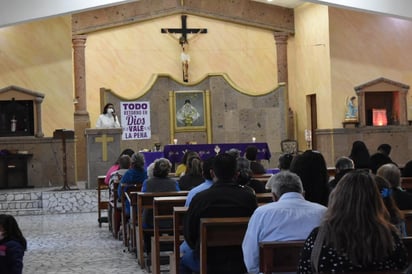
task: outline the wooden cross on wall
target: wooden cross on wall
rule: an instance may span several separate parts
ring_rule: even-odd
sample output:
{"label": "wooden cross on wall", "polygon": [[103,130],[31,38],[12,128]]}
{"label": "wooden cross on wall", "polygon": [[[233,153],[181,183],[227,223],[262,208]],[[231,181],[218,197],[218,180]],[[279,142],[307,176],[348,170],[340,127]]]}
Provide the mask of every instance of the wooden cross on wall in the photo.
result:
{"label": "wooden cross on wall", "polygon": [[174,39],[178,40],[178,41],[182,48],[181,58],[182,64],[183,80],[184,82],[188,82],[188,72],[190,57],[187,53],[186,51],[189,40],[187,36],[189,34],[195,34],[195,35],[207,33],[207,29],[205,28],[187,28],[187,15],[181,15],[181,21],[182,27],[180,28],[163,28],[161,29],[161,33],[173,34],[181,34],[181,36],[177,39],[171,35]]}
{"label": "wooden cross on wall", "polygon": [[163,28],[161,29],[161,33],[175,33],[182,34],[182,36],[181,37],[185,40],[183,41],[188,41],[187,38],[187,34],[202,33],[207,33],[207,29],[205,28],[187,28],[187,15],[181,15],[181,21],[182,27],[180,28]]}

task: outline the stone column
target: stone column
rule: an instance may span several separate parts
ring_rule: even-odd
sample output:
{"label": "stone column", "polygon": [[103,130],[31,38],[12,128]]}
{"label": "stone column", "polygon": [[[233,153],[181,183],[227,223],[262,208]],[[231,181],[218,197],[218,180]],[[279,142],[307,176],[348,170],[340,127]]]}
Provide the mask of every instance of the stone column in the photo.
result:
{"label": "stone column", "polygon": [[281,139],[295,139],[293,128],[293,124],[290,123],[289,116],[290,110],[288,100],[288,84],[287,86],[288,78],[287,51],[287,42],[289,34],[284,32],[275,32],[274,36],[276,44],[277,64],[278,83],[280,88],[279,87],[280,94],[279,92],[280,105],[282,112],[281,118],[281,122],[284,126],[284,131],[281,132]]}
{"label": "stone column", "polygon": [[75,95],[74,102],[75,106],[74,119],[74,126],[76,141],[76,168],[77,180],[82,181],[87,181],[87,162],[85,129],[90,127],[90,118],[87,111],[86,88],[85,56],[85,47],[87,36],[85,35],[76,35],[72,37],[73,51],[74,79]]}
{"label": "stone column", "polygon": [[42,127],[41,104],[43,100],[43,98],[41,97],[36,97],[34,101],[35,101],[36,107],[36,122],[37,126],[36,133],[36,137],[44,137],[44,135],[42,131]]}
{"label": "stone column", "polygon": [[287,83],[288,79],[288,75],[287,54],[287,42],[289,34],[284,32],[275,32],[274,35],[275,40],[276,44],[277,62],[278,74],[278,83]]}

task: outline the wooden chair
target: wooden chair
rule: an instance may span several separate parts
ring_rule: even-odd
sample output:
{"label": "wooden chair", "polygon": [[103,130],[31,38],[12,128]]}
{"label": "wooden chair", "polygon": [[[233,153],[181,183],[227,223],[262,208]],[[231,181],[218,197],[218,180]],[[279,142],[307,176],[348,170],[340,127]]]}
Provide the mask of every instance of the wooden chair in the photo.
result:
{"label": "wooden chair", "polygon": [[281,241],[263,242],[259,243],[260,268],[259,268],[261,273],[286,272],[296,272],[300,256],[300,253],[303,248],[305,240],[300,240],[298,241]]}
{"label": "wooden chair", "polygon": [[229,217],[225,218],[202,218],[200,226],[200,273],[204,274],[208,273],[208,249],[212,247],[237,247],[240,251],[240,258],[236,258],[236,262],[243,263],[243,258],[241,248],[242,243],[247,227],[249,221],[249,217]]}
{"label": "wooden chair", "polygon": [[[160,259],[161,251],[167,251],[160,245],[169,244],[172,246],[174,241],[173,228],[173,208],[177,206],[184,206],[186,200],[186,196],[173,196],[169,197],[155,197],[153,201],[153,224],[154,234],[151,241],[151,250],[152,274],[160,274],[160,267],[161,263]],[[166,250],[172,251],[173,247]],[[167,224],[170,223],[170,226]]]}
{"label": "wooden chair", "polygon": [[117,190],[119,183],[118,181],[117,181],[113,183],[112,198],[113,199],[110,199],[109,203],[111,214],[110,219],[111,217],[111,221],[112,233],[114,238],[119,239],[119,235],[121,218],[121,206],[119,202],[118,201],[118,194]]}
{"label": "wooden chair", "polygon": [[184,239],[183,234],[184,217],[187,211],[188,207],[183,206],[181,207],[174,207],[173,210],[173,239],[174,247],[173,249],[174,251],[170,259],[170,274],[178,274],[179,272],[180,256],[180,246]]}
{"label": "wooden chair", "polygon": [[296,155],[298,152],[298,143],[296,140],[286,139],[281,141],[281,147],[282,153],[287,153]]}
{"label": "wooden chair", "polygon": [[145,256],[144,245],[144,236],[146,232],[153,237],[153,228],[143,228],[143,211],[146,209],[153,209],[153,201],[154,197],[180,196],[187,196],[188,191],[173,191],[171,192],[137,192],[130,195],[137,195],[137,226],[136,243],[138,262],[142,269],[146,268]]}
{"label": "wooden chair", "polygon": [[[98,204],[97,202],[98,210],[98,219],[99,227],[101,227],[103,222],[108,224],[109,220],[108,211],[109,204],[109,200],[103,200],[102,197],[102,193],[104,192],[108,192],[108,185],[106,185],[104,181],[106,176],[98,176],[97,181],[97,194]],[[107,215],[106,217],[102,217],[102,211],[106,211]]]}
{"label": "wooden chair", "polygon": [[125,194],[128,193],[135,192],[141,190],[142,184],[143,183],[139,183],[135,184],[126,184],[121,186],[122,191],[120,192],[122,193],[121,200],[121,222],[123,238],[123,243],[125,247],[129,247],[129,237],[128,233],[129,231],[128,229],[129,217],[126,213],[126,203],[127,199]]}

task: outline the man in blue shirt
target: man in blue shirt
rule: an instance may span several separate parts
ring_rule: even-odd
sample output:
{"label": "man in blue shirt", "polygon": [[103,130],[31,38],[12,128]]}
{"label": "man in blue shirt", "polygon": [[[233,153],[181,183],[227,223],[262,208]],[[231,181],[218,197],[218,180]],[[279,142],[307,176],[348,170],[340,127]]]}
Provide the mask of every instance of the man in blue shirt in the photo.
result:
{"label": "man in blue shirt", "polygon": [[246,233],[242,245],[244,260],[248,273],[259,273],[259,242],[272,241],[305,240],[313,229],[319,225],[327,208],[322,205],[304,200],[302,183],[298,175],[288,171],[282,171],[271,177],[267,183],[266,188],[271,189],[273,197],[275,202],[263,205],[257,208],[250,219]]}
{"label": "man in blue shirt", "polygon": [[213,179],[210,171],[213,167],[214,156],[213,156],[203,161],[202,170],[203,176],[205,180],[204,182],[190,190],[187,196],[185,206],[188,207],[193,197],[198,193],[209,188],[213,183]]}

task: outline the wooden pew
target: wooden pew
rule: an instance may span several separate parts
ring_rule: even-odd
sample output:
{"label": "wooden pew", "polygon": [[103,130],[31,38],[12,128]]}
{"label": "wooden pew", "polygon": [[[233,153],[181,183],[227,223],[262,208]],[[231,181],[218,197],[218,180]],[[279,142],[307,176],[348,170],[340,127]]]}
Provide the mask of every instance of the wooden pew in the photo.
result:
{"label": "wooden pew", "polygon": [[173,233],[174,241],[173,239],[174,247],[174,251],[170,259],[170,274],[178,274],[179,272],[180,256],[180,246],[184,239],[183,234],[184,217],[187,211],[188,207],[183,206],[181,207],[174,207],[173,210]]}
{"label": "wooden pew", "polygon": [[[208,248],[213,247],[238,247],[241,252],[241,247],[242,243],[247,227],[249,221],[249,217],[229,217],[225,218],[202,218],[200,226],[201,233],[200,234],[200,274],[207,274]],[[237,261],[243,262],[243,255],[241,258],[237,258]]]}
{"label": "wooden pew", "polygon": [[97,201],[98,213],[98,219],[99,227],[101,227],[103,222],[109,222],[109,220],[110,216],[108,214],[107,217],[102,217],[102,211],[108,211],[109,204],[109,200],[103,200],[102,198],[102,194],[103,192],[107,192],[109,188],[108,185],[106,185],[104,181],[106,176],[102,175],[104,176],[98,176],[97,181],[97,195],[98,203]]}
{"label": "wooden pew", "polygon": [[260,268],[260,272],[264,273],[283,272],[292,272],[296,273],[301,251],[303,247],[305,240],[300,240],[298,241],[281,241],[263,242],[259,243]]}
{"label": "wooden pew", "polygon": [[130,215],[128,224],[127,228],[128,232],[127,232],[130,238],[128,249],[130,251],[135,252],[137,258],[136,238],[137,230],[137,195],[132,195],[132,193],[137,193],[135,192],[126,193],[128,192],[125,193],[125,198],[128,200],[130,209]]}
{"label": "wooden pew", "polygon": [[[180,254],[180,246],[184,239],[183,236],[183,222],[184,216],[187,211],[187,207],[181,206],[183,207],[174,207],[173,212],[173,226],[174,248],[174,252],[171,257],[170,264],[170,274],[179,274]],[[256,193],[257,200],[259,205],[262,205],[268,203],[273,202],[273,198],[272,193]]]}
{"label": "wooden pew", "polygon": [[[291,272],[296,273],[298,266],[300,255],[304,245],[304,239],[299,241],[281,241],[263,242],[259,243],[260,251],[260,266],[259,271],[265,274],[278,273]],[[412,261],[412,237],[406,237],[402,239],[404,244],[408,252],[408,260],[410,264]],[[404,273],[406,272],[400,271],[392,271],[384,273]]]}
{"label": "wooden pew", "polygon": [[412,177],[401,177],[401,187],[407,191],[412,192]]}
{"label": "wooden pew", "polygon": [[262,205],[264,204],[273,202],[273,196],[271,192],[267,192],[269,193],[256,193],[256,196],[258,205]]}
{"label": "wooden pew", "polygon": [[[171,196],[169,197],[155,197],[153,201],[153,224],[154,234],[151,241],[152,274],[160,274],[160,254],[162,250],[160,245],[165,243],[172,244],[174,240],[173,231],[173,208],[177,206],[184,206],[187,196]],[[170,227],[162,227],[161,225],[165,223],[165,222],[170,223]]]}
{"label": "wooden pew", "polygon": [[174,191],[172,192],[133,192],[129,195],[137,195],[137,226],[136,243],[138,262],[142,269],[146,268],[144,249],[144,234],[147,233],[151,234],[153,236],[153,228],[143,228],[143,213],[144,209],[153,209],[153,201],[154,197],[179,196],[187,196],[188,191]]}
{"label": "wooden pew", "polygon": [[129,242],[129,234],[128,236],[129,228],[128,230],[129,222],[129,217],[131,216],[127,216],[126,211],[126,203],[127,199],[125,194],[127,193],[127,194],[141,190],[142,184],[143,183],[138,183],[134,184],[125,184],[121,186],[122,191],[120,192],[122,193],[121,200],[121,223],[122,225],[123,243],[126,248],[132,245]]}
{"label": "wooden pew", "polygon": [[263,184],[267,184],[266,183],[270,178],[273,174],[254,174],[251,179],[252,179],[262,182]]}

